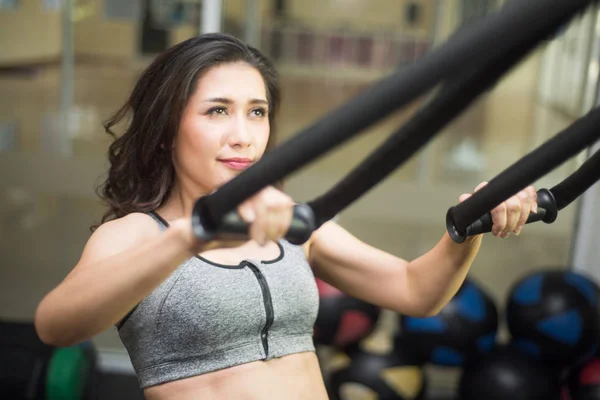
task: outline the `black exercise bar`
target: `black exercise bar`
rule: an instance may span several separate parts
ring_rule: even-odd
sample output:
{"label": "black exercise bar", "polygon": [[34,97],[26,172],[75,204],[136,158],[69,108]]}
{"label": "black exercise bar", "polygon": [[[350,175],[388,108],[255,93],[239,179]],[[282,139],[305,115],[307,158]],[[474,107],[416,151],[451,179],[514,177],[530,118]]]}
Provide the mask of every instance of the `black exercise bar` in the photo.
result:
{"label": "black exercise bar", "polygon": [[436,97],[428,104],[420,110],[404,125],[394,133],[359,165],[323,195],[307,203],[314,213],[316,229],[332,218],[379,183],[412,156],[446,126],[468,107],[484,92],[490,89],[520,59],[535,46],[536,42],[530,43],[524,42],[496,60],[491,61],[485,68],[478,67],[458,78],[447,82]]}
{"label": "black exercise bar", "polygon": [[[558,216],[558,212],[566,207],[570,204],[586,191],[600,179],[600,152],[597,152],[579,167],[573,174],[551,189],[541,189],[537,192],[538,198],[538,212],[530,215],[526,223],[528,224],[533,222],[542,221],[548,224],[553,223]],[[492,221],[491,214],[489,213],[468,227],[466,236],[471,236],[483,233],[490,232],[492,227]],[[456,240],[461,243],[465,237],[459,237]]]}
{"label": "black exercise bar", "polygon": [[574,173],[557,185],[550,189],[556,201],[557,209],[561,210],[569,205],[586,191],[600,179],[600,151],[596,151],[594,155],[588,158]]}
{"label": "black exercise bar", "polygon": [[[446,221],[449,234],[455,242],[460,243],[464,241],[467,236],[490,231],[491,227],[491,220],[490,211],[503,202],[580,152],[590,146],[600,138],[600,108],[596,108],[545,143],[509,167],[493,179],[485,186],[463,202],[450,208],[447,213]],[[564,196],[565,190],[569,185],[577,191],[582,190],[586,185],[575,184],[571,182],[585,182],[576,176],[573,180],[558,188],[558,193],[563,193],[563,203],[569,200],[571,196]],[[543,206],[540,215],[532,214],[527,223],[535,222],[540,220],[549,223],[554,221],[543,215],[546,211]],[[543,196],[549,195],[547,190],[543,190]],[[595,163],[586,164],[586,170]]]}
{"label": "black exercise bar", "polygon": [[423,57],[404,71],[381,81],[267,154],[258,162],[211,194],[199,199],[194,206],[193,219],[196,234],[202,239],[212,239],[219,231],[225,233],[228,229],[221,226],[224,216],[261,189],[278,181],[363,130],[433,87],[440,81],[459,74],[467,62],[472,66],[486,64],[523,42],[535,41],[539,42],[554,34],[556,30],[596,0],[531,0],[525,1],[513,0],[478,24],[454,37],[442,46]]}

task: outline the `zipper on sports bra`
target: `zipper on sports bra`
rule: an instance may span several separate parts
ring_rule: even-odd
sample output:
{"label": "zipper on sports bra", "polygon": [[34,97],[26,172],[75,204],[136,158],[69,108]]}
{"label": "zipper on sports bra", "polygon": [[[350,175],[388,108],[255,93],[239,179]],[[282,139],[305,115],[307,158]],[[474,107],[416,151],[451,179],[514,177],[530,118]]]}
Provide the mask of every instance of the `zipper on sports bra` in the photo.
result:
{"label": "zipper on sports bra", "polygon": [[274,319],[274,313],[273,309],[272,300],[269,288],[265,278],[261,271],[254,265],[248,262],[244,262],[253,272],[257,278],[261,288],[263,296],[263,300],[265,308],[266,314],[266,322],[261,332],[261,338],[263,347],[267,358],[269,354],[268,351],[268,331],[272,324]]}

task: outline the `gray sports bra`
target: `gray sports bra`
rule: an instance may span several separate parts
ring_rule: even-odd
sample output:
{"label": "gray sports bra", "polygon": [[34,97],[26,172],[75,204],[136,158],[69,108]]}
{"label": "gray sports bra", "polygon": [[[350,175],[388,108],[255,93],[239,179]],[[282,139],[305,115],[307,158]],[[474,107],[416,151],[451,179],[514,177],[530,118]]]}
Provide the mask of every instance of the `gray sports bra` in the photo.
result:
{"label": "gray sports bra", "polygon": [[[128,353],[142,388],[259,360],[265,360],[299,352],[314,351],[313,326],[318,312],[319,298],[314,276],[301,248],[283,240],[279,244],[280,256],[273,260],[265,261],[249,259],[233,266],[216,264],[199,256],[192,257],[183,263],[160,285],[131,311],[117,327],[121,339]],[[164,231],[168,225],[159,215],[150,213]]]}

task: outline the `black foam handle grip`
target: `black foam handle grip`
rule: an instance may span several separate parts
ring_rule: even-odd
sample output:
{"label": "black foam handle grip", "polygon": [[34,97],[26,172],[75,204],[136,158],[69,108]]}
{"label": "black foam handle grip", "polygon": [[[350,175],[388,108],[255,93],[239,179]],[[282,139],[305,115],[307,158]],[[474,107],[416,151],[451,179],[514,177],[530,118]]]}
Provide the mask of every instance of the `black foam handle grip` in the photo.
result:
{"label": "black foam handle grip", "polygon": [[[249,224],[241,218],[237,212],[233,211],[226,214],[219,223],[215,223],[211,218],[205,206],[204,197],[197,200],[193,208],[192,217],[193,230],[196,237],[200,240],[206,241],[217,240],[247,240],[249,237]],[[305,243],[310,237],[315,229],[315,217],[312,208],[305,204],[296,204],[293,209],[293,217],[288,231],[284,236],[290,243],[298,245]]]}
{"label": "black foam handle grip", "polygon": [[[455,224],[453,216],[453,206],[448,211],[446,217],[446,223],[448,232],[451,238],[457,243],[463,243],[467,237],[485,233],[491,232],[493,223],[491,213],[486,214],[468,226],[465,231],[459,231]],[[542,221],[549,224],[555,221],[558,215],[558,208],[556,200],[551,191],[547,189],[540,189],[537,193],[538,197],[537,202],[538,206],[537,213],[531,213],[527,219],[526,224]]]}

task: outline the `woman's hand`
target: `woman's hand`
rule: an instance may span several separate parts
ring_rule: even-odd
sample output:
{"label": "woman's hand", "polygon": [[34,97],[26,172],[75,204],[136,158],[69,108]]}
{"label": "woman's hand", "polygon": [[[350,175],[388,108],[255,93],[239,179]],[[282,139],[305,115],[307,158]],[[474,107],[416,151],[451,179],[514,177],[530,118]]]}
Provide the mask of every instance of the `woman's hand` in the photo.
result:
{"label": "woman's hand", "polygon": [[270,241],[277,241],[286,235],[291,223],[293,215],[293,208],[295,204],[289,196],[273,187],[267,187],[244,202],[239,206],[237,211],[244,220],[250,224],[250,228],[249,233],[250,237],[261,245],[265,245]]}
{"label": "woman's hand", "polygon": [[[524,189],[495,208],[491,212],[493,224],[491,233],[497,237],[506,238],[511,233],[519,235],[531,212],[537,213],[537,192],[533,186],[529,186]],[[459,196],[459,203],[464,201],[472,195],[466,193]],[[487,182],[482,182],[476,187],[475,192],[487,185]]]}

